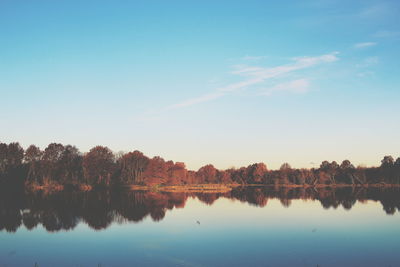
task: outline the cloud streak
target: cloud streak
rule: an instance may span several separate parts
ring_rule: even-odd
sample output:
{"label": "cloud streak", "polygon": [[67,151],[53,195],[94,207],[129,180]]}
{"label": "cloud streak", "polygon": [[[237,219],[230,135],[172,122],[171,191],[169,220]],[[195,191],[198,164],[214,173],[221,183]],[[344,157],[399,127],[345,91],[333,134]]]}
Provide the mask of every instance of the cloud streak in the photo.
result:
{"label": "cloud streak", "polygon": [[275,92],[287,92],[299,94],[308,92],[310,87],[310,83],[308,79],[296,79],[298,80],[288,81],[290,82],[281,83],[275,86],[264,91],[261,95],[265,95],[268,96],[274,93]]}
{"label": "cloud streak", "polygon": [[241,58],[241,59],[245,61],[257,61],[263,59],[267,58],[265,57],[267,56],[251,56],[247,55]]}
{"label": "cloud streak", "polygon": [[377,45],[377,43],[375,42],[365,42],[361,43],[358,43],[354,45],[354,48],[360,49],[365,48],[371,47]]}
{"label": "cloud streak", "polygon": [[400,31],[392,31],[386,30],[382,30],[373,34],[372,36],[376,38],[396,38],[400,37]]}
{"label": "cloud streak", "polygon": [[168,107],[167,106],[167,110],[181,108],[194,105],[199,103],[206,102],[219,98],[225,95],[223,92],[217,92],[207,94],[194,98],[188,99],[184,101],[177,104],[172,105]]}
{"label": "cloud streak", "polygon": [[[276,78],[304,69],[310,68],[321,64],[333,62],[338,60],[337,56],[338,52],[333,52],[333,53],[312,57],[301,57],[293,58],[292,63],[269,68],[253,66],[243,66],[237,67],[238,69],[232,72],[232,74],[246,78],[245,80],[227,85],[227,86],[218,88],[213,92],[202,95],[198,97],[185,100],[179,103],[168,106],[166,110],[172,110],[187,107],[217,99],[236,91],[252,86],[266,82],[267,80]],[[278,85],[270,89],[269,92],[279,91],[300,92],[304,92],[308,90],[309,82],[305,79],[300,79]]]}

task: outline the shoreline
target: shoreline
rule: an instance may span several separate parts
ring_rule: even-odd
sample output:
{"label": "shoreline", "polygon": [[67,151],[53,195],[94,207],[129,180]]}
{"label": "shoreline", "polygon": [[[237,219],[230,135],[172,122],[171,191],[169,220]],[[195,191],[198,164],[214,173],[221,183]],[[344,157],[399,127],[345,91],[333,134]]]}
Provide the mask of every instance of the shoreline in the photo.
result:
{"label": "shoreline", "polygon": [[[235,188],[242,187],[275,188],[347,188],[351,187],[356,188],[395,188],[400,187],[400,184],[321,184],[311,185],[307,184],[303,185],[287,184],[272,185],[254,184],[196,184],[192,185],[123,185],[119,187],[115,187],[115,189],[125,189],[133,191],[140,191],[173,192],[205,193],[226,193],[231,191]],[[47,192],[57,192],[64,191],[67,186],[61,185],[56,185],[45,185],[25,186],[25,189],[32,192],[42,191]],[[73,190],[84,192],[95,190],[95,188],[90,185],[83,184],[81,185],[76,185]],[[107,189],[112,189],[112,187],[103,187]]]}

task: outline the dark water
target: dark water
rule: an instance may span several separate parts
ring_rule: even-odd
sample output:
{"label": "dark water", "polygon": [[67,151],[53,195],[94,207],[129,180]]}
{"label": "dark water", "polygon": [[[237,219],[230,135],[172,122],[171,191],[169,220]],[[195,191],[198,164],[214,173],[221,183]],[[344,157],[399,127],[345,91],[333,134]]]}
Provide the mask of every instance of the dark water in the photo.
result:
{"label": "dark water", "polygon": [[228,193],[220,194],[161,193],[151,192],[111,192],[107,191],[83,193],[65,192],[54,194],[30,194],[5,191],[0,196],[0,266],[45,266],[400,266],[400,190],[396,188],[388,189],[375,188],[371,189],[349,187],[334,190],[329,188],[303,189],[241,188]]}

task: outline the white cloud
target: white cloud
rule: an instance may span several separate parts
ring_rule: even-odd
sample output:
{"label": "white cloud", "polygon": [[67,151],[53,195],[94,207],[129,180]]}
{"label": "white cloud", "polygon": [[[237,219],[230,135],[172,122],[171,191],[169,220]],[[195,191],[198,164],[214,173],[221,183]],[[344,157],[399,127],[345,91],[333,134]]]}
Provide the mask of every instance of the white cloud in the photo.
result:
{"label": "white cloud", "polygon": [[355,46],[353,47],[358,49],[371,47],[377,45],[377,43],[375,42],[365,42],[361,43],[358,43],[354,45]]}
{"label": "white cloud", "polygon": [[[227,94],[253,85],[260,84],[270,79],[277,78],[284,75],[300,70],[316,66],[320,64],[333,62],[338,60],[337,56],[338,52],[334,52],[332,53],[314,57],[301,57],[293,58],[294,63],[269,68],[248,66],[236,66],[237,70],[233,71],[232,74],[247,77],[249,79],[239,82],[230,84],[226,86],[215,89],[215,91],[195,98],[189,99],[167,107],[167,109],[176,109],[193,105],[204,102],[210,101],[222,97]],[[309,85],[308,81],[305,79],[300,79],[284,84],[279,85],[273,90],[284,90],[292,92],[305,92]]]}
{"label": "white cloud", "polygon": [[358,78],[359,77],[363,77],[361,78],[373,76],[376,74],[372,71],[364,71],[366,72],[361,72],[357,73]]}
{"label": "white cloud", "polygon": [[371,57],[368,57],[364,59],[361,63],[357,64],[357,67],[362,68],[370,67],[371,66],[375,65],[379,63],[379,57],[375,56]]}
{"label": "white cloud", "polygon": [[296,79],[298,80],[288,81],[290,82],[281,83],[273,87],[266,90],[261,94],[264,95],[270,95],[275,92],[288,92],[295,93],[299,94],[308,92],[310,87],[310,82],[306,79]]}
{"label": "white cloud", "polygon": [[263,81],[267,79],[274,78],[294,71],[303,69],[311,67],[317,65],[321,63],[326,63],[333,62],[338,60],[337,52],[333,53],[315,57],[303,57],[293,58],[294,63],[270,68],[254,67],[244,67],[231,73],[238,74],[244,76],[252,76],[262,80]]}
{"label": "white cloud", "polygon": [[267,56],[249,56],[247,55],[243,57],[240,59],[247,61],[257,61],[263,59],[267,58],[265,57]]}
{"label": "white cloud", "polygon": [[216,91],[218,92],[216,92],[207,94],[194,98],[189,99],[177,104],[172,105],[166,108],[169,110],[170,109],[175,109],[193,105],[196,104],[209,101],[222,97],[225,93]]}
{"label": "white cloud", "polygon": [[379,31],[373,34],[372,36],[378,38],[395,38],[400,37],[400,31],[392,31],[386,30],[383,30]]}
{"label": "white cloud", "polygon": [[395,15],[395,12],[393,6],[391,6],[387,3],[380,3],[375,5],[367,7],[361,10],[360,14],[359,12],[359,17],[366,19],[378,19],[390,16]]}

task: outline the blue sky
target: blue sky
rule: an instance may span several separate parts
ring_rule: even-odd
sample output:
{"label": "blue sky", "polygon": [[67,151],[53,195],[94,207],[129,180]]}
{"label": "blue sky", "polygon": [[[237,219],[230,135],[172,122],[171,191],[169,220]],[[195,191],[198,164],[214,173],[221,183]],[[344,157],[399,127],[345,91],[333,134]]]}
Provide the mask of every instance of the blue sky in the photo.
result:
{"label": "blue sky", "polygon": [[149,156],[160,155],[167,159],[186,162],[189,168],[196,169],[209,162],[220,168],[236,167],[256,162],[265,162],[269,168],[277,168],[285,161],[296,167],[312,167],[324,160],[338,160],[349,159],[356,164],[377,165],[384,155],[399,156],[400,74],[400,3],[396,1],[346,1],[324,0],[294,1],[135,1],[36,1],[0,0],[0,140],[4,142],[19,141],[25,147],[32,143],[44,148],[51,142],[74,144],[84,152],[99,144],[108,146],[115,151],[128,151],[139,149]]}

